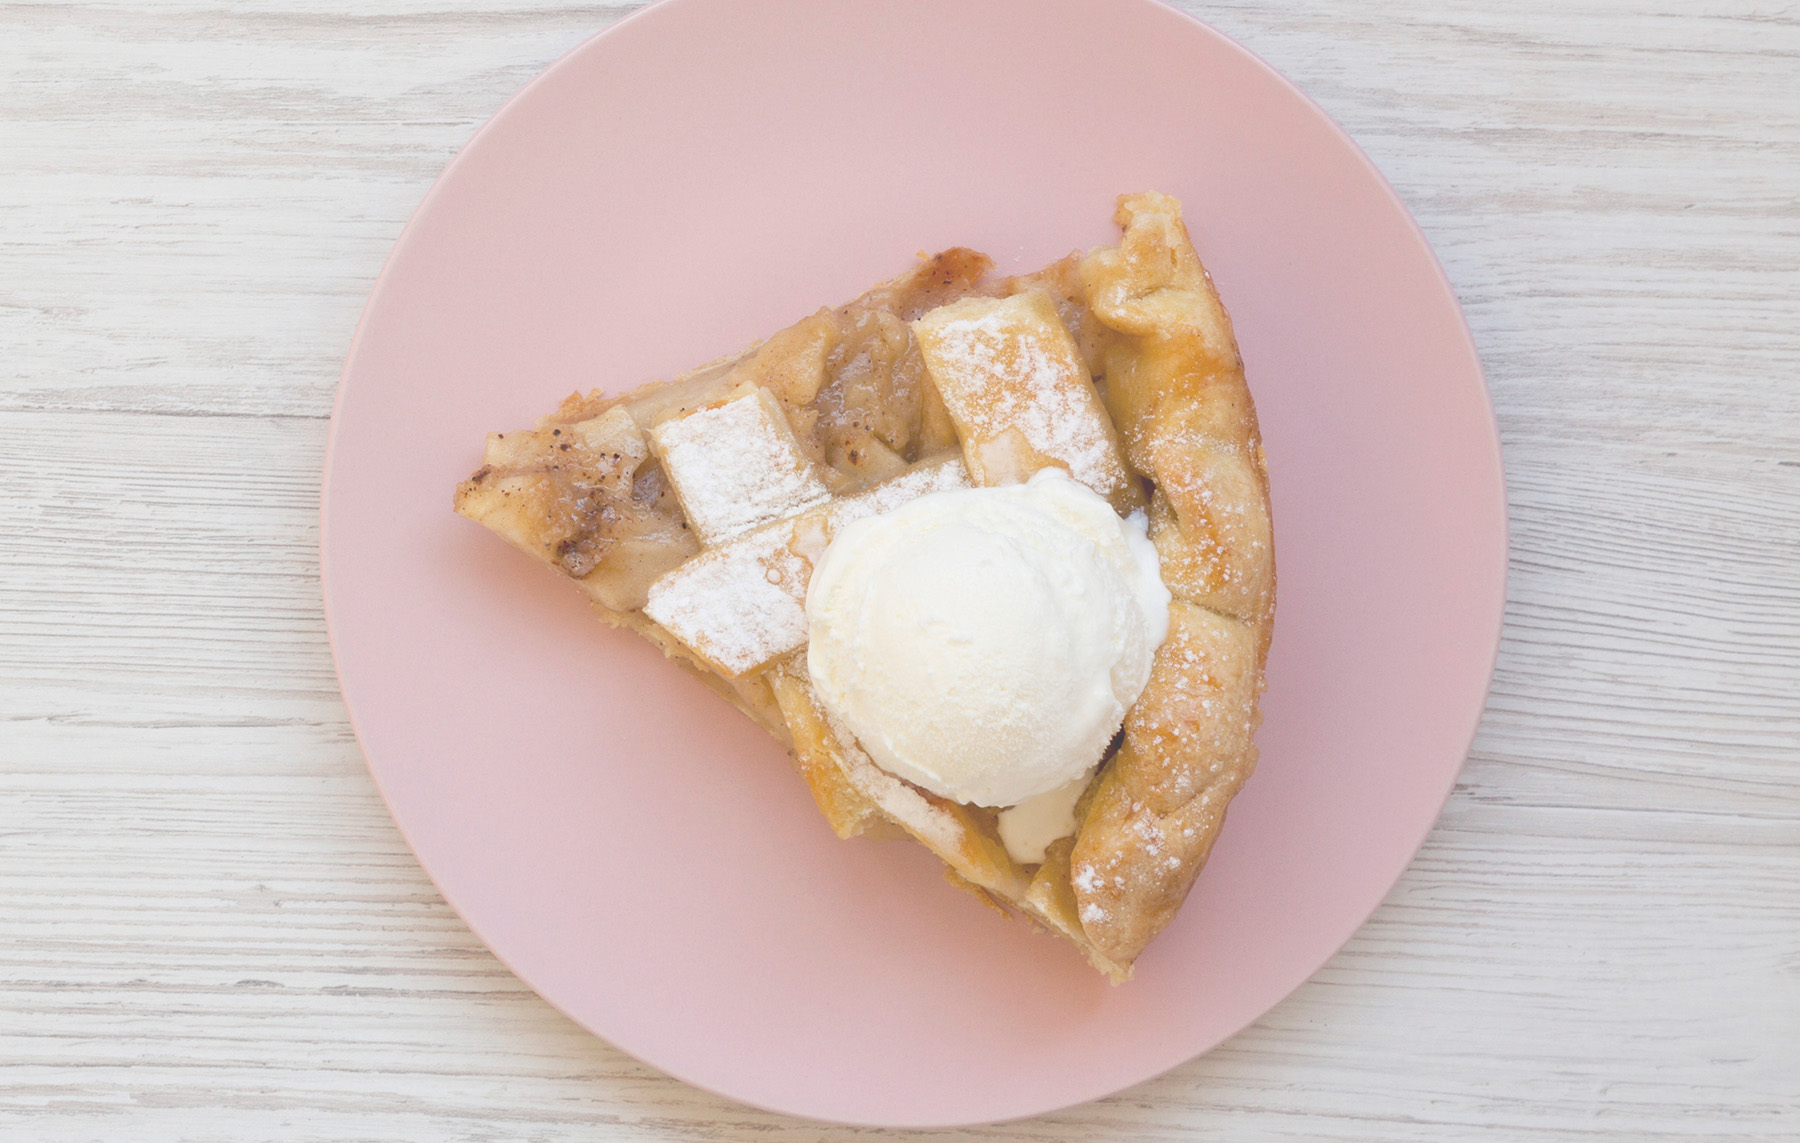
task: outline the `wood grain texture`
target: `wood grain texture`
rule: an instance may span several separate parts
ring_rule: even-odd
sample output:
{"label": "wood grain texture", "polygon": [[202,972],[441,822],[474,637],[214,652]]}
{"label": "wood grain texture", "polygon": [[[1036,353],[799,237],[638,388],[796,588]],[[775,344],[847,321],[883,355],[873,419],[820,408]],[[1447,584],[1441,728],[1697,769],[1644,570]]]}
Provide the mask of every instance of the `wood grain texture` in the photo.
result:
{"label": "wood grain texture", "polygon": [[[152,5],[0,2],[0,732],[0,1140],[833,1140],[902,1134],[820,1127],[746,1109],[660,1076],[576,1029],[501,968],[435,894],[388,820],[348,729],[326,646],[316,581],[316,497],[327,415],[355,318],[393,239],[437,172],[480,123],[542,66],[632,7],[414,0],[176,0]],[[1503,0],[1262,0],[1186,5],[1289,75],[1359,140],[1422,222],[1462,300],[1488,372],[1504,438],[1514,534],[1508,619],[1493,696],[1466,771],[1426,849],[1370,923],[1311,983],[1225,1047],[1121,1096],[1029,1123],[933,1134],[946,1139],[1800,1139],[1800,11],[1790,4]]]}

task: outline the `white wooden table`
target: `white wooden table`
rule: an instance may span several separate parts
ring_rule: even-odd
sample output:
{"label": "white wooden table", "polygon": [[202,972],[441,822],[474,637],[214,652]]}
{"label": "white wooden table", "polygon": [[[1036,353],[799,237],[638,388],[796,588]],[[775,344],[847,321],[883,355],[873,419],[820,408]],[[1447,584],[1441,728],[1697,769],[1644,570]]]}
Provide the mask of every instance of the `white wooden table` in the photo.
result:
{"label": "white wooden table", "polygon": [[[543,65],[630,9],[517,0],[179,0],[143,5],[48,0],[0,6],[0,1140],[842,1139],[869,1134],[785,1120],[693,1090],[636,1063],[563,1020],[498,964],[436,896],[387,818],[350,734],[329,658],[316,581],[316,497],[328,411],[355,318],[391,243],[436,173],[485,118]],[[1309,985],[1225,1047],[1119,1097],[1026,1124],[940,1134],[955,1139],[1800,1139],[1800,10],[1785,1],[1233,0],[1189,6],[1294,78],[1361,142],[1421,220],[1461,297],[1489,374],[1505,443],[1513,526],[1511,602],[1493,697],[1463,778],[1425,850],[1369,925]]]}

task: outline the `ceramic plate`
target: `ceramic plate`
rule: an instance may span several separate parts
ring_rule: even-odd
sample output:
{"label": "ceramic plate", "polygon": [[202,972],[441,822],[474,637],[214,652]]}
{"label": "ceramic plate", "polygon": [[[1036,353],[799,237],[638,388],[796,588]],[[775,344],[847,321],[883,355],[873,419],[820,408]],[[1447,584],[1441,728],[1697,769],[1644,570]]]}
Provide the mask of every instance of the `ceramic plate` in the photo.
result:
{"label": "ceramic plate", "polygon": [[[507,105],[448,168],[403,234],[367,306],[339,392],[325,477],[322,555],[327,613],[343,689],[368,763],[401,829],[445,897],[505,963],[554,1005],[609,1042],[684,1080],[755,1105],[822,1119],[893,1125],[952,1125],[1035,1114],[1118,1091],[1207,1050],[1260,1016],[1320,967],[1379,903],[1420,845],[1453,784],[1484,703],[1501,617],[1506,549],[1503,485],[1491,408],[1464,323],[1432,253],[1381,177],[1327,117],[1271,70],[1218,33],[1149,0],[920,0],[888,4],[669,0],[623,21],[556,63]],[[1113,238],[1114,196],[1145,187],[1176,193],[1236,324],[1268,447],[1281,581],[1259,765],[1184,911],[1140,959],[1133,983],[1110,987],[1070,948],[951,889],[921,848],[833,838],[779,747],[642,641],[595,622],[578,590],[450,510],[452,486],[479,464],[486,431],[527,426],[573,389],[623,389],[703,363],[910,266],[916,253],[964,243],[1014,272]]]}

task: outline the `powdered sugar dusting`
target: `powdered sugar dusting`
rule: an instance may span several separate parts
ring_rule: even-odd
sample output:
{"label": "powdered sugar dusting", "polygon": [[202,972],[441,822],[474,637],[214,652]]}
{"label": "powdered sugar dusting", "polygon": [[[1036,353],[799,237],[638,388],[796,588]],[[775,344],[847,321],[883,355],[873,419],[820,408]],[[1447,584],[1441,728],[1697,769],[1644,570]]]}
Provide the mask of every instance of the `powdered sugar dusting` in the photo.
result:
{"label": "powdered sugar dusting", "polygon": [[1072,476],[1104,496],[1124,487],[1127,477],[1105,413],[1077,348],[1047,295],[1033,292],[1002,299],[968,299],[928,313],[914,325],[927,367],[958,429],[974,469],[976,447],[1016,428],[1035,452],[1067,466]]}
{"label": "powdered sugar dusting", "polygon": [[841,499],[832,505],[832,524],[837,527],[855,520],[885,513],[921,496],[937,492],[969,488],[970,482],[966,468],[960,458],[951,456],[921,463],[894,477],[859,494]]}
{"label": "powdered sugar dusting", "polygon": [[970,486],[962,462],[954,456],[920,464],[861,494],[836,500],[804,516],[784,519],[711,548],[658,578],[650,587],[644,612],[702,658],[730,676],[740,676],[806,644],[808,632],[804,603],[813,563],[795,551],[797,531],[804,521],[818,521],[828,533],[848,522],[886,512],[922,495]]}
{"label": "powdered sugar dusting", "polygon": [[[753,532],[696,557],[652,583],[644,611],[690,649],[728,675],[738,676],[764,664],[781,650],[805,643],[808,628],[802,600],[811,565],[788,550],[794,525],[789,521]],[[799,583],[799,597],[794,596],[794,584]]]}
{"label": "powdered sugar dusting", "polygon": [[795,443],[778,404],[766,390],[758,388],[748,394],[661,424],[650,431],[651,439],[690,523],[704,543],[716,544],[770,522],[791,516],[827,501],[829,493]]}

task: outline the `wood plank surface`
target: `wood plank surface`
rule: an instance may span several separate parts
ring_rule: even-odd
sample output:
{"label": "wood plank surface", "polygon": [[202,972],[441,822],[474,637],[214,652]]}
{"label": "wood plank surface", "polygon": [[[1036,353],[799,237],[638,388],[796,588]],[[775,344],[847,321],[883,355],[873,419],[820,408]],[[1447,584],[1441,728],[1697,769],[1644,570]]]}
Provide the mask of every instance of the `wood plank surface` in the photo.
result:
{"label": "wood plank surface", "polygon": [[[434,892],[389,821],[349,731],[328,652],[316,578],[318,473],[334,386],[357,315],[393,240],[435,175],[488,115],[548,62],[634,7],[489,0],[176,0],[144,4],[0,1],[0,923],[0,1140],[840,1140],[905,1134],[826,1127],[750,1110],[659,1075],[572,1026],[499,966]],[[1417,215],[1461,297],[1488,372],[1504,440],[1513,530],[1508,620],[1491,703],[1461,782],[1423,852],[1373,919],[1312,982],[1223,1048],[1117,1097],[1027,1123],[932,1134],[945,1140],[1800,1139],[1800,11],[1788,3],[1579,0],[1240,0],[1183,5],[1267,58],[1348,128]]]}

